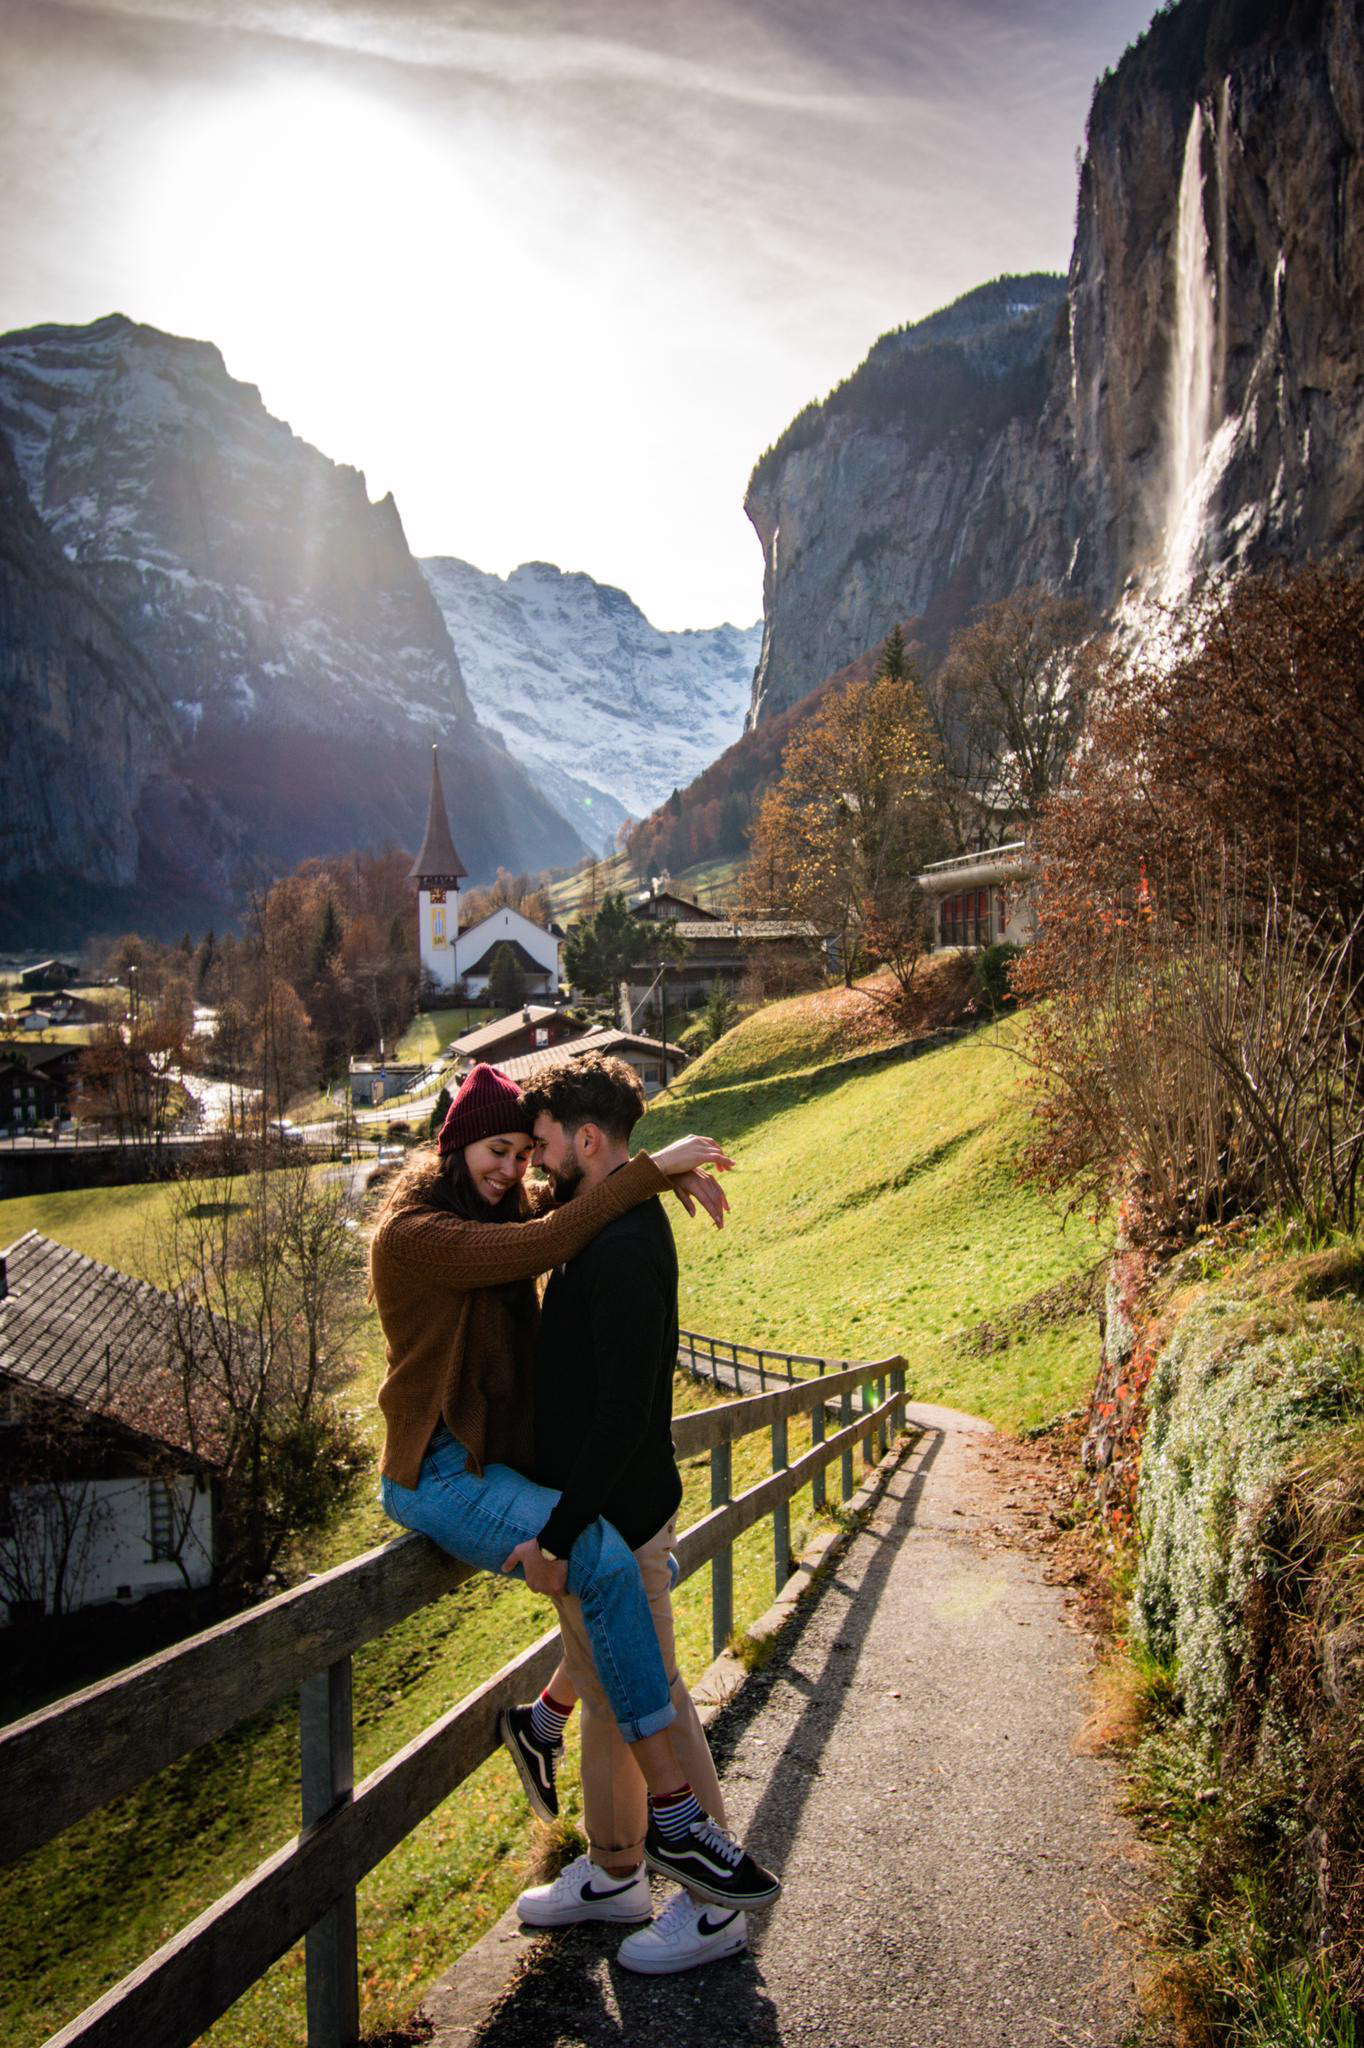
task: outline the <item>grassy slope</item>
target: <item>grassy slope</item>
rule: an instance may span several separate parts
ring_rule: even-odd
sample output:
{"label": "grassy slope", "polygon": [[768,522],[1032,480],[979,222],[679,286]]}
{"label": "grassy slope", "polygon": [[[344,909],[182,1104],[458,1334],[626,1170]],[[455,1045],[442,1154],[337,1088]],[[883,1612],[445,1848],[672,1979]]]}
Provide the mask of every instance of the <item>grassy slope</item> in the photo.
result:
{"label": "grassy slope", "polygon": [[[844,1074],[835,1065],[843,1047],[825,997],[775,1006],[725,1036],[648,1116],[640,1132],[646,1145],[698,1127],[732,1145],[739,1168],[726,1178],[734,1215],[722,1236],[681,1231],[683,1324],[726,1337],[803,1351],[866,1358],[904,1352],[917,1397],[948,1402],[1014,1428],[1046,1420],[1078,1401],[1094,1370],[1094,1328],[1088,1312],[1045,1322],[1030,1335],[985,1353],[961,1338],[975,1324],[1005,1325],[1031,1297],[1092,1267],[1104,1248],[1089,1227],[1073,1221],[1063,1232],[1059,1214],[1015,1181],[1014,1161],[1024,1119],[1015,1020],[914,1059]],[[782,1042],[800,1071],[780,1071]]]}
{"label": "grassy slope", "polygon": [[[729,1180],[735,1214],[723,1235],[678,1219],[684,1323],[740,1339],[863,1357],[904,1350],[914,1394],[974,1409],[1004,1423],[1039,1420],[1076,1400],[1093,1366],[1092,1322],[1076,1319],[981,1358],[963,1349],[954,1334],[1092,1262],[1099,1250],[1088,1231],[1069,1230],[1012,1180],[1011,1159],[1022,1117],[1008,1035],[982,1032],[940,1052],[848,1076],[819,1070],[886,1034],[862,1000],[836,993],[772,1007],[725,1036],[641,1127],[646,1145],[690,1127],[709,1128],[732,1143],[741,1166]],[[287,1702],[19,1866],[0,1889],[6,2048],[30,2048],[291,1834],[297,1825],[296,1743]],[[437,1811],[361,1888],[360,1924],[366,2029],[395,2024],[457,1953],[497,1916],[523,1882],[535,1835],[509,1769],[495,1759]],[[483,1579],[406,1623],[356,1660],[357,1771],[369,1770],[542,1629],[547,1610],[521,1587]],[[31,1226],[136,1271],[145,1229],[164,1192],[140,1188],[0,1202],[0,1243]],[[302,1952],[293,1952],[211,2032],[216,2048],[273,2048],[301,2039]],[[316,1569],[382,1541],[390,1532],[368,1487],[294,1566]],[[736,1546],[736,1616],[741,1626],[764,1608],[774,1587],[770,1531],[760,1527]],[[708,1574],[700,1574],[679,1592],[679,1645],[684,1668],[696,1674],[709,1658]],[[370,1323],[359,1345],[351,1397],[376,1439],[373,1393],[383,1368],[377,1329]],[[705,1461],[686,1471],[685,1526],[709,1504]],[[736,1458],[735,1485],[753,1482],[765,1468],[765,1433]],[[808,1494],[793,1503],[793,1544],[799,1550],[813,1520]],[[793,1430],[793,1457],[809,1437]]]}

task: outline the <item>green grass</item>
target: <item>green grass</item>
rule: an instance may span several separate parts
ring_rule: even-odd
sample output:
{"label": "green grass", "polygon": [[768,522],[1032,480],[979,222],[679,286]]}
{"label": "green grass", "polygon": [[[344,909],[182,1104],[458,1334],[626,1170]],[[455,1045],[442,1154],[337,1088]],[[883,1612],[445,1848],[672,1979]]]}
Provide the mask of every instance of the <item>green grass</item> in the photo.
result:
{"label": "green grass", "polygon": [[102,1262],[143,1277],[149,1277],[146,1252],[148,1233],[158,1218],[167,1212],[172,1191],[167,1183],[104,1187],[0,1200],[0,1249],[32,1229]]}
{"label": "green grass", "polygon": [[[969,1341],[972,1325],[1005,1323],[1040,1291],[1091,1269],[1105,1247],[1089,1227],[1070,1222],[1016,1179],[1015,1162],[1024,1122],[1014,1020],[918,1058],[852,1074],[778,1073],[773,1012],[760,1013],[718,1043],[639,1127],[640,1143],[654,1145],[694,1128],[730,1145],[738,1167],[724,1178],[733,1211],[723,1233],[678,1222],[683,1325],[740,1341],[817,1354],[866,1358],[904,1353],[914,1396],[966,1409],[1008,1428],[1025,1428],[1050,1419],[1080,1400],[1093,1376],[1097,1348],[1092,1313],[1062,1315],[983,1355]],[[830,1051],[815,999],[808,999],[812,1027],[791,1043],[807,1069]]]}
{"label": "green grass", "polygon": [[417,1014],[404,1032],[393,1056],[399,1060],[420,1059],[430,1064],[453,1039],[492,1020],[498,1013],[493,1009],[476,1005],[427,1010]]}

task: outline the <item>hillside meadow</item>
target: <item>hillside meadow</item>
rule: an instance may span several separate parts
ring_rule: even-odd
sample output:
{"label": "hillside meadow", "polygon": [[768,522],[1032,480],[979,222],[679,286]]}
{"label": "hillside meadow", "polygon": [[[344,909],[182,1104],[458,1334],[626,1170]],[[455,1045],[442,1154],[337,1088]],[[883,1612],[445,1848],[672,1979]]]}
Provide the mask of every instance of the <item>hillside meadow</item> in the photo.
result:
{"label": "hillside meadow", "polygon": [[[878,1012],[836,990],[768,1008],[727,1034],[647,1117],[638,1136],[646,1146],[695,1127],[733,1146],[732,1215],[723,1234],[676,1216],[684,1325],[741,1341],[862,1359],[904,1352],[912,1396],[972,1409],[1008,1428],[1040,1423],[1079,1400],[1095,1363],[1093,1312],[1073,1304],[1102,1247],[1089,1227],[1070,1226],[1016,1183],[1012,1166],[1024,1116],[1015,1023],[977,1031],[912,1059],[894,1054]],[[297,1829],[298,1795],[294,1710],[287,1702],[182,1763],[0,1879],[0,1958],[6,2048],[32,2048]],[[509,1765],[494,1758],[360,1887],[363,2019],[369,2033],[399,2024],[431,1981],[500,1914],[533,1870],[540,1840]],[[369,1646],[356,1660],[356,1769],[363,1775],[545,1628],[551,1610],[520,1585],[480,1578]],[[129,1271],[146,1271],[148,1231],[166,1194],[146,1187],[0,1202],[0,1245],[32,1227]],[[217,2048],[274,2048],[302,2037],[302,1950],[291,1953],[205,2037]],[[321,1569],[385,1540],[392,1532],[366,1484],[326,1530],[290,1555],[290,1572]],[[759,1527],[736,1546],[736,1619],[741,1630],[768,1604],[774,1585],[770,1530]],[[345,1397],[377,1451],[382,1342],[371,1317],[357,1342]],[[679,1647],[685,1669],[697,1676],[710,1657],[708,1573],[679,1590]],[[684,1526],[708,1507],[708,1466],[700,1459],[685,1471]],[[767,1468],[766,1431],[736,1455],[735,1487],[753,1483]],[[793,1502],[792,1543],[798,1551],[817,1523],[808,1492]],[[712,1397],[679,1381],[679,1407]],[[792,1431],[792,1456],[808,1445],[808,1427]],[[577,1783],[570,1769],[566,1805],[576,1811]]]}

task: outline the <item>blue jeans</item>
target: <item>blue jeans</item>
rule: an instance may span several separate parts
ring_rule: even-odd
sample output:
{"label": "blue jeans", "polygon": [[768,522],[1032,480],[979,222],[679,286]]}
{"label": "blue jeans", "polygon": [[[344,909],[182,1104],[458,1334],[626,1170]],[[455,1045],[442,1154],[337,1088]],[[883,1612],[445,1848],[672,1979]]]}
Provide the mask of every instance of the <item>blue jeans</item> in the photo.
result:
{"label": "blue jeans", "polygon": [[[581,1602],[597,1669],[624,1741],[632,1743],[661,1730],[675,1719],[669,1682],[636,1558],[614,1526],[599,1518],[582,1531],[570,1552],[567,1590]],[[423,1533],[460,1560],[496,1573],[514,1547],[537,1536],[561,1496],[501,1464],[486,1465],[481,1478],[469,1470],[467,1452],[442,1424],[430,1440],[415,1491],[383,1476],[380,1495],[387,1514],[404,1527]]]}

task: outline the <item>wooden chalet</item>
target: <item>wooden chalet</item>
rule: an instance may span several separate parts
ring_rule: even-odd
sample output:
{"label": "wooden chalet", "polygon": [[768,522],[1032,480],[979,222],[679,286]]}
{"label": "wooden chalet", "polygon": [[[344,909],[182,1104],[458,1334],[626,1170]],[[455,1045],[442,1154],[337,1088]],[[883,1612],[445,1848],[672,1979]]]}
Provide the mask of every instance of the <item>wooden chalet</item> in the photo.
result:
{"label": "wooden chalet", "polygon": [[209,1582],[214,1558],[215,1473],[220,1469],[221,1435],[217,1412],[201,1394],[189,1408],[175,1354],[170,1299],[153,1287],[30,1231],[0,1252],[0,1416],[6,1449],[0,1497],[0,1620],[10,1621]]}

